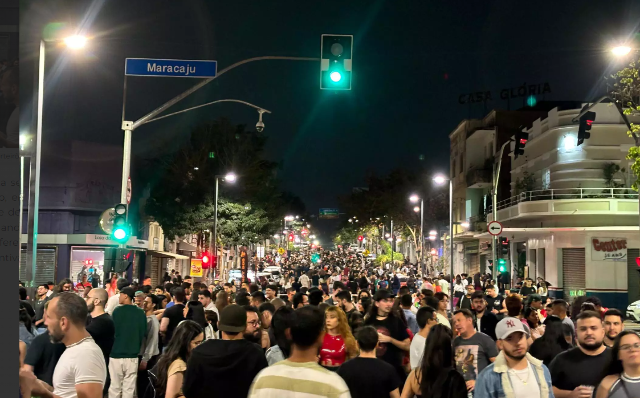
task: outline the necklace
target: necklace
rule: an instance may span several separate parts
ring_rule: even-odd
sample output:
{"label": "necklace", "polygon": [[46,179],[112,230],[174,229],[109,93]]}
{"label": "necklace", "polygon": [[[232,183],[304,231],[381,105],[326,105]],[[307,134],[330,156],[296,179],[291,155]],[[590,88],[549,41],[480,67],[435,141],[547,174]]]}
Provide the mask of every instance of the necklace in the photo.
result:
{"label": "necklace", "polygon": [[88,336],[84,338],[75,343],[71,344],[65,347],[68,348],[79,345],[80,344],[86,340],[91,339],[93,338],[90,336]]}
{"label": "necklace", "polygon": [[509,370],[509,372],[513,374],[525,385],[526,385],[530,376],[530,373],[528,367],[527,369],[527,375],[526,380],[523,380],[516,371],[512,370]]}

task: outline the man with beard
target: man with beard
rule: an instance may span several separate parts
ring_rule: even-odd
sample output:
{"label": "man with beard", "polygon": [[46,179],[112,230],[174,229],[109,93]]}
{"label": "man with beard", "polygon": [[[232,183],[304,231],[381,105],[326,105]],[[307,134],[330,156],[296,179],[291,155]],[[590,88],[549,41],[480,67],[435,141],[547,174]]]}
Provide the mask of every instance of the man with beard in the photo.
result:
{"label": "man with beard", "polygon": [[[53,343],[45,326],[44,331],[33,339],[27,350],[26,356],[24,360],[24,367],[33,372],[38,379],[50,385],[53,385],[53,376],[56,365],[59,359],[65,350],[65,345],[61,343]],[[43,325],[47,325],[47,319],[46,312],[49,305],[49,300],[44,305]]]}
{"label": "man with beard", "polygon": [[495,314],[491,312],[487,309],[487,303],[484,295],[482,291],[478,291],[473,293],[471,297],[475,315],[474,325],[477,331],[481,332],[491,337],[494,341],[497,340],[496,335],[496,325],[498,324],[498,320]]}
{"label": "man with beard", "polygon": [[[494,398],[509,396],[520,398],[542,397],[553,398],[553,392],[551,386],[551,376],[549,371],[543,363],[528,353],[528,337],[522,322],[518,318],[506,317],[497,324],[495,332],[498,339],[497,346],[500,351],[494,362],[483,370],[478,376],[475,386],[475,395],[479,397]],[[513,390],[511,395],[505,394],[505,390]],[[503,384],[504,380],[508,380],[508,387]]]}
{"label": "man with beard", "polygon": [[187,369],[184,375],[183,393],[186,398],[246,398],[252,381],[257,373],[268,366],[264,352],[257,346],[244,338],[248,322],[247,316],[249,312],[244,308],[234,304],[230,304],[220,311],[220,318],[217,326],[221,332],[221,339],[208,339],[192,350],[187,363]]}
{"label": "man with beard", "polygon": [[35,305],[35,317],[34,319],[36,328],[41,329],[47,329],[44,321],[44,307],[49,297],[47,296],[48,290],[48,285],[42,284],[38,286],[36,293],[37,299]]}
{"label": "man with beard", "polygon": [[85,300],[89,314],[87,318],[86,328],[103,353],[107,369],[109,362],[109,356],[111,352],[115,337],[115,327],[111,316],[105,312],[105,305],[108,300],[108,294],[105,289],[97,288],[87,293]]}
{"label": "man with beard", "polygon": [[44,383],[36,378],[33,372],[28,369],[21,369],[20,374],[20,383],[23,396],[35,396],[47,398],[73,398],[77,397],[90,398],[102,398],[107,371],[102,352],[85,328],[85,324],[88,313],[87,306],[83,299],[74,294],[61,294],[51,299],[47,309],[47,327],[52,342],[62,342],[66,347],[55,368],[53,376],[53,391]]}
{"label": "man with beard", "polygon": [[572,349],[559,354],[551,363],[549,367],[552,379],[554,396],[560,398],[591,398],[594,389],[604,377],[613,359],[611,350],[603,345],[605,330],[599,314],[594,311],[582,311],[576,318],[578,347]]}
{"label": "man with beard", "polygon": [[244,339],[259,345],[264,348],[262,344],[263,338],[262,334],[263,330],[261,326],[261,322],[259,313],[257,308],[253,306],[244,306],[247,315],[246,328],[244,332]]}
{"label": "man with beard", "polygon": [[624,330],[623,317],[622,313],[616,309],[611,309],[604,313],[604,328],[605,330],[604,345],[610,348],[612,347],[616,336]]}

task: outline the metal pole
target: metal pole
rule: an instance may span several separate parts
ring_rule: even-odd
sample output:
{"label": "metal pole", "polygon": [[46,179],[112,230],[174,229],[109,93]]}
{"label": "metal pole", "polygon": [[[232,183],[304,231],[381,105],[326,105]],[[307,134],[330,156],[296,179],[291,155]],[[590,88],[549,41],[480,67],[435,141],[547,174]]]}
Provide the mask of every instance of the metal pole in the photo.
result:
{"label": "metal pole", "polygon": [[36,136],[34,155],[36,161],[32,158],[30,164],[30,175],[35,177],[30,181],[28,230],[31,232],[28,236],[26,263],[26,279],[29,287],[34,287],[34,280],[36,271],[37,257],[38,214],[39,210],[39,197],[40,179],[41,157],[41,146],[44,88],[45,60],[45,44],[44,40],[40,40],[39,53],[38,80],[37,113]]}
{"label": "metal pole", "polygon": [[450,291],[449,293],[451,312],[452,317],[454,312],[453,294],[454,272],[453,249],[453,182],[452,178],[449,179],[450,211],[449,229],[450,249]]}
{"label": "metal pole", "polygon": [[391,246],[391,262],[392,272],[394,268],[393,253],[394,255],[394,246],[395,238],[393,232],[393,221],[391,218],[390,228]]}
{"label": "metal pole", "polygon": [[[494,164],[493,180],[492,203],[492,209],[493,221],[497,221],[497,194],[501,165],[503,154],[505,147],[512,141],[508,139],[501,147],[499,154],[498,162]],[[498,239],[497,236],[493,236],[492,246],[493,268],[493,272],[495,279],[495,286],[499,288],[498,281],[498,267],[498,256],[497,243]]]}
{"label": "metal pole", "polygon": [[218,194],[219,178],[217,175],[215,178],[215,188],[214,211],[214,215],[213,232],[210,236],[209,249],[215,257],[217,266],[218,267],[221,265],[218,261],[217,233],[217,222],[218,200]]}
{"label": "metal pole", "polygon": [[422,277],[426,277],[426,268],[424,260],[424,236],[423,232],[424,216],[424,201],[425,200],[421,199],[421,214],[420,235],[420,246],[421,260],[420,258],[421,266],[421,271]]}
{"label": "metal pole", "polygon": [[23,218],[24,190],[24,156],[20,154],[20,186],[19,207],[20,205],[19,214],[19,232],[18,259],[18,263],[21,267],[21,260],[22,256],[21,249],[21,243]]}

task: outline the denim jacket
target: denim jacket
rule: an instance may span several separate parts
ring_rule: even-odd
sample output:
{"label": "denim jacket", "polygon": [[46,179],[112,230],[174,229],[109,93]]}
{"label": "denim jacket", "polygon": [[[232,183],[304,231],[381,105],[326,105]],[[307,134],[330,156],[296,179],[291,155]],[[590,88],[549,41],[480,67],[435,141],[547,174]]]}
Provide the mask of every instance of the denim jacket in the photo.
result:
{"label": "denim jacket", "polygon": [[[475,385],[475,398],[516,398],[514,392],[511,382],[507,373],[508,369],[506,359],[502,350],[496,358],[495,362],[483,370],[479,375]],[[530,365],[533,369],[536,380],[540,388],[540,398],[554,398],[550,373],[547,367],[539,360],[527,353],[526,357]]]}

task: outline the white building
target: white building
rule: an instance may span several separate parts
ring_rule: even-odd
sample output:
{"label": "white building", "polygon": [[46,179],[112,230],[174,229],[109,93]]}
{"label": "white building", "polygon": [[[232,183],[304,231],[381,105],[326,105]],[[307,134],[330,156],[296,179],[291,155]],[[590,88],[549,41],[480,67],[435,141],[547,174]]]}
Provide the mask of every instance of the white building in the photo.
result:
{"label": "white building", "polygon": [[[524,155],[513,158],[514,142],[511,143],[511,197],[498,202],[497,220],[504,225],[504,234],[510,241],[510,264],[513,275],[517,275],[517,264],[526,261],[523,274],[532,278],[540,276],[552,284],[551,296],[568,299],[583,295],[597,295],[607,307],[626,308],[628,303],[640,299],[640,280],[636,261],[640,247],[638,193],[629,188],[635,176],[630,172],[626,154],[634,142],[627,134],[627,128],[615,107],[607,104],[600,104],[594,108],[596,118],[591,131],[591,137],[581,145],[577,145],[578,123],[571,121],[579,114],[580,109],[560,110],[556,108],[524,130],[529,133]],[[488,233],[474,235],[481,243],[490,241]]]}

